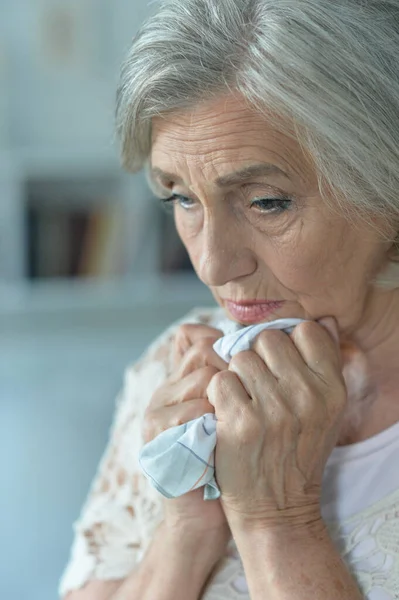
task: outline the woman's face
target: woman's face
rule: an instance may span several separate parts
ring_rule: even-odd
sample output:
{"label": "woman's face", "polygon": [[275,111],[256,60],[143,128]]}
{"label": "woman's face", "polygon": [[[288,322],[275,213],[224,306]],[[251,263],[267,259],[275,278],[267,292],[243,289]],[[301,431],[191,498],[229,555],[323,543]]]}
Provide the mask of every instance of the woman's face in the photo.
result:
{"label": "woman's face", "polygon": [[360,322],[374,293],[369,283],[382,264],[387,248],[362,220],[350,222],[326,206],[319,193],[316,174],[311,163],[295,141],[280,133],[258,113],[250,108],[238,97],[226,97],[202,104],[189,111],[172,114],[154,119],[151,164],[154,179],[164,198],[175,195],[174,208],[177,228],[199,277],[211,290],[218,302],[234,320],[244,323],[267,321],[282,317],[317,318],[335,315],[342,330],[352,330]]}

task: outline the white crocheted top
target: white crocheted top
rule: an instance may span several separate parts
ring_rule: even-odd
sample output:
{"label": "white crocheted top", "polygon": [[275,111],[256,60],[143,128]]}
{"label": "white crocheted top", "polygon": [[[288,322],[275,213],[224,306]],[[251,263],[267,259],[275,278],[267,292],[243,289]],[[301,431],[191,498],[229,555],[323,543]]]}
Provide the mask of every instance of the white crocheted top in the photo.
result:
{"label": "white crocheted top", "polygon": [[[109,442],[81,515],[75,526],[75,538],[70,561],[60,584],[60,596],[79,588],[91,579],[108,580],[125,578],[142,558],[162,517],[162,498],[141,473],[137,459],[142,443],[141,428],[145,409],[154,391],[168,376],[171,366],[171,349],[175,330],[182,322],[201,323],[216,326],[221,314],[220,309],[195,311],[166,331],[149,349],[140,361],[126,371],[124,388],[117,401],[117,408]],[[365,596],[370,600],[399,600],[399,423],[375,437],[351,446],[335,448],[327,464],[323,484],[322,511],[332,537],[357,579]],[[224,557],[213,571],[201,600],[249,600],[244,571],[235,544],[231,541]]]}

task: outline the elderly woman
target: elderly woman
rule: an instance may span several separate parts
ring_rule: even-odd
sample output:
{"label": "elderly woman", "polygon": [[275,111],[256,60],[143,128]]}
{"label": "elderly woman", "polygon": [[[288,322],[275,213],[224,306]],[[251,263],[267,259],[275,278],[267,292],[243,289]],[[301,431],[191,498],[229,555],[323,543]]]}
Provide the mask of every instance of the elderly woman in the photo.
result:
{"label": "elderly woman", "polygon": [[[399,0],[166,0],[138,34],[123,69],[118,99],[117,117],[125,166],[134,172],[146,164],[152,184],[164,203],[173,204],[176,224],[199,278],[211,289],[220,308],[193,313],[167,331],[127,374],[108,448],[77,527],[72,559],[61,584],[61,595],[69,600],[310,600],[392,600],[399,597],[399,277],[397,268],[399,217]],[[216,472],[221,498],[205,502],[202,489],[166,500],[144,479],[137,462],[141,446],[160,432],[214,411],[217,421]],[[263,330],[251,348],[225,363],[212,348],[222,334],[218,325],[223,317],[244,326],[292,316],[306,320],[290,332]]]}

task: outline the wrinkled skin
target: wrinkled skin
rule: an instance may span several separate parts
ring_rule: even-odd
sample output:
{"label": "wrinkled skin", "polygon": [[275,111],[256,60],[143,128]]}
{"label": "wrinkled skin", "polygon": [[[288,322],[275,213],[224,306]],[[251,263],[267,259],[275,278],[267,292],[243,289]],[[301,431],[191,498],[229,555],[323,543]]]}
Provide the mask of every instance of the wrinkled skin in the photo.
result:
{"label": "wrinkled skin", "polygon": [[[396,399],[399,382],[395,357],[398,351],[399,290],[382,291],[371,283],[386,264],[390,245],[380,233],[395,236],[395,226],[374,220],[373,228],[360,217],[349,220],[322,200],[313,163],[294,140],[283,134],[263,116],[246,105],[242,98],[230,96],[200,104],[192,109],[154,119],[151,161],[154,184],[162,197],[177,195],[173,205],[177,228],[198,275],[230,317],[228,301],[276,301],[283,302],[263,320],[294,316],[315,321],[298,327],[290,337],[280,332],[264,331],[250,352],[238,355],[226,369],[221,369],[211,378],[204,397],[211,403],[219,420],[216,465],[219,482],[230,513],[265,520],[282,507],[316,507],[324,465],[335,444],[352,443],[378,433],[399,420],[399,404]],[[281,447],[290,448],[292,460],[268,462],[268,456],[281,457]],[[273,164],[268,173],[248,172],[251,166]],[[246,481],[248,493],[242,498],[242,481]],[[246,169],[248,178],[231,176]],[[315,369],[316,356],[321,364]]]}

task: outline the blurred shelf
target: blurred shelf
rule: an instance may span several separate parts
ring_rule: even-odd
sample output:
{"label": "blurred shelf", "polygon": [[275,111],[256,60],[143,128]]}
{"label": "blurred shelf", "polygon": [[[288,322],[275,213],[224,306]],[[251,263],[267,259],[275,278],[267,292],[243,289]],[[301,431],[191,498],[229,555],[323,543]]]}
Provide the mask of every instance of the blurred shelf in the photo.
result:
{"label": "blurred shelf", "polygon": [[[137,248],[147,242],[142,239],[142,232],[147,225],[153,212],[153,203],[146,202],[150,196],[143,174],[132,176],[123,172],[119,163],[118,154],[110,141],[109,145],[80,147],[27,147],[7,152],[0,152],[0,238],[1,242],[0,265],[0,280],[18,284],[30,275],[28,268],[30,252],[29,246],[30,240],[27,230],[28,214],[34,203],[36,210],[46,209],[48,215],[59,210],[86,214],[87,222],[101,213],[104,217],[101,222],[107,221],[107,232],[111,238],[111,224],[119,219],[120,227],[124,232],[117,250],[115,243],[113,247],[120,255],[120,262],[129,274],[136,270]],[[143,268],[154,272],[156,268],[154,260],[155,252],[151,248],[143,255],[149,257]],[[115,269],[115,276],[119,275],[119,270]],[[111,211],[115,218],[111,220]],[[108,251],[105,243],[104,252]],[[60,270],[59,275],[65,274]]]}
{"label": "blurred shelf", "polygon": [[168,276],[157,276],[139,277],[134,280],[99,281],[87,280],[53,280],[49,282],[23,282],[16,284],[0,283],[0,319],[15,316],[47,314],[57,312],[103,310],[134,310],[141,306],[162,311],[162,306],[181,305],[183,310],[191,306],[211,306],[215,304],[209,289],[201,283],[196,276],[191,274],[176,274]]}
{"label": "blurred shelf", "polygon": [[109,146],[100,147],[96,146],[85,147],[79,146],[78,148],[65,146],[49,147],[28,147],[16,148],[6,153],[0,153],[0,175],[2,172],[2,165],[13,165],[24,178],[37,178],[56,176],[56,177],[82,174],[86,176],[89,172],[94,175],[120,174],[121,170],[117,148],[110,142]]}

